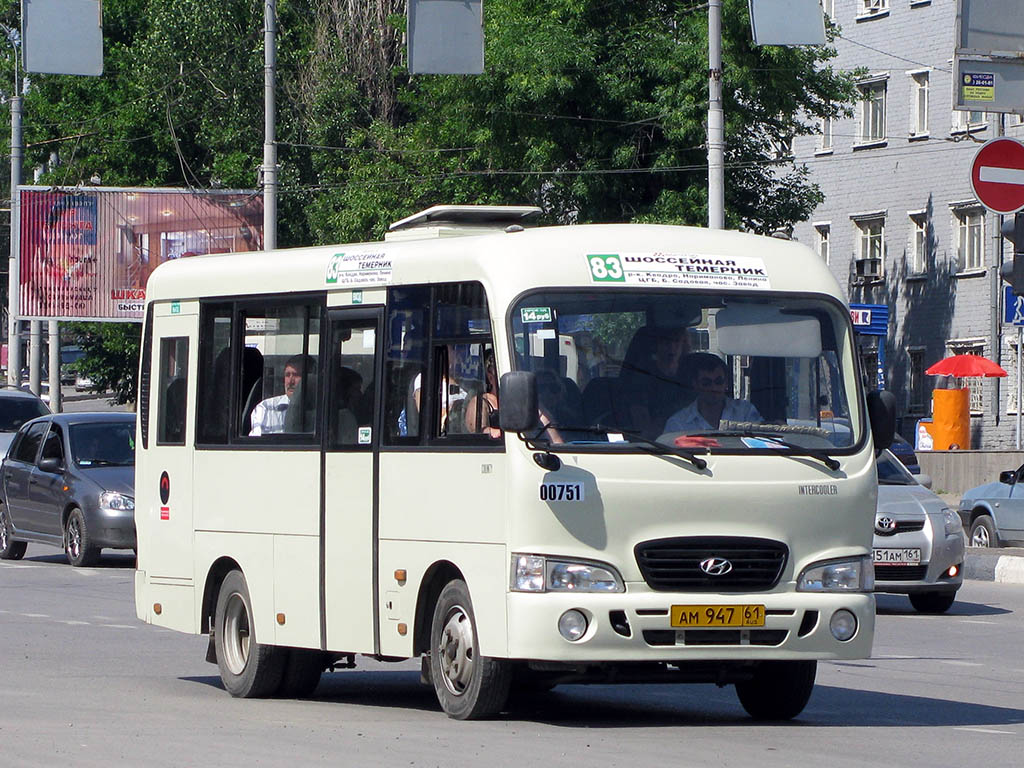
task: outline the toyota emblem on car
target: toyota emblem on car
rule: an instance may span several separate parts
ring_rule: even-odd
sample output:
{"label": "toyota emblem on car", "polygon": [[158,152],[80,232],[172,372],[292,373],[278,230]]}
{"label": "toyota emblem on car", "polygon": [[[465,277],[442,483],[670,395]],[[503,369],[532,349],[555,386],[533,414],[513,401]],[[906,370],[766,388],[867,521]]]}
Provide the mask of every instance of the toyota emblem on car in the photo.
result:
{"label": "toyota emblem on car", "polygon": [[881,534],[890,534],[894,532],[896,528],[896,522],[894,518],[885,515],[876,517],[876,524],[875,522],[876,531]]}
{"label": "toyota emblem on car", "polygon": [[727,574],[732,571],[733,567],[732,563],[728,559],[711,557],[701,561],[699,568],[705,573],[711,576],[722,576]]}

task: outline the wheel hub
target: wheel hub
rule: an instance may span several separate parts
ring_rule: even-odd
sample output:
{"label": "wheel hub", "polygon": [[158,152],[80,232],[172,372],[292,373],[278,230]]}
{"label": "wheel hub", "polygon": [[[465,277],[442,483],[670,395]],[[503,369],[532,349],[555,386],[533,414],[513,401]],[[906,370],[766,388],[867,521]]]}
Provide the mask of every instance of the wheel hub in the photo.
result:
{"label": "wheel hub", "polygon": [[7,550],[9,534],[8,517],[5,509],[0,509],[0,550]]}
{"label": "wheel hub", "polygon": [[67,551],[72,558],[77,558],[81,550],[81,532],[76,520],[72,519],[68,524],[67,535]]}
{"label": "wheel hub", "polygon": [[461,606],[454,606],[450,611],[442,631],[439,643],[439,661],[443,679],[448,690],[456,695],[463,695],[472,679],[475,655],[473,630],[469,616]]}
{"label": "wheel hub", "polygon": [[250,625],[248,611],[244,600],[240,594],[236,592],[230,596],[226,607],[223,634],[223,644],[226,665],[232,674],[239,675],[243,673],[248,660],[250,648]]}
{"label": "wheel hub", "polygon": [[978,547],[988,547],[990,544],[988,532],[984,527],[980,526],[974,531],[972,538],[971,545]]}

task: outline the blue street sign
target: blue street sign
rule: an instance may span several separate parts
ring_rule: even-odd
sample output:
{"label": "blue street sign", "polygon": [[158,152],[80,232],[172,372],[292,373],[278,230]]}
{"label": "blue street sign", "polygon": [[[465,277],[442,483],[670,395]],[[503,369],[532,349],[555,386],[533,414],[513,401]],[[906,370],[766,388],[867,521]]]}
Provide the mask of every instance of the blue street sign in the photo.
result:
{"label": "blue street sign", "polygon": [[1014,293],[1013,288],[1008,285],[1004,285],[1004,323],[1017,326],[1024,326],[1024,296],[1020,296]]}

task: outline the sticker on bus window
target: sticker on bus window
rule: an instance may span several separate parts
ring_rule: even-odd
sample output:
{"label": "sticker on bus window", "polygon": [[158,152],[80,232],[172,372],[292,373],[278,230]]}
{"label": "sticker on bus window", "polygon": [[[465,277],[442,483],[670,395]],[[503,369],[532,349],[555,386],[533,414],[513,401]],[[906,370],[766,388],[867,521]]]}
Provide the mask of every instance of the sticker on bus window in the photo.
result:
{"label": "sticker on bus window", "polygon": [[584,486],[582,482],[549,482],[540,484],[539,493],[540,500],[546,502],[582,502],[584,499]]}
{"label": "sticker on bus window", "polygon": [[371,442],[372,432],[371,427],[359,427],[357,438],[358,444],[363,445],[370,444]]}
{"label": "sticker on bus window", "polygon": [[523,323],[531,323],[552,322],[552,313],[550,307],[537,307],[527,308],[521,308],[521,318]]}
{"label": "sticker on bus window", "polygon": [[760,290],[772,288],[763,259],[755,256],[724,256],[655,252],[631,252],[616,254],[589,254],[586,258],[592,282],[637,285]]}

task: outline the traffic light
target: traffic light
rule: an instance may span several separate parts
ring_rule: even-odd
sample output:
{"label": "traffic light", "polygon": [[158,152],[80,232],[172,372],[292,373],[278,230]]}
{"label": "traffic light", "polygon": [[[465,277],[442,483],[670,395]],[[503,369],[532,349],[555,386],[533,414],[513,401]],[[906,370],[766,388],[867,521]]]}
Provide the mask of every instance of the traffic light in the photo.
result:
{"label": "traffic light", "polygon": [[1001,229],[1001,234],[1012,242],[1014,249],[1012,261],[1005,261],[1001,268],[1001,278],[1013,287],[1015,294],[1024,295],[1024,214],[1018,213],[1011,218],[1005,217]]}

